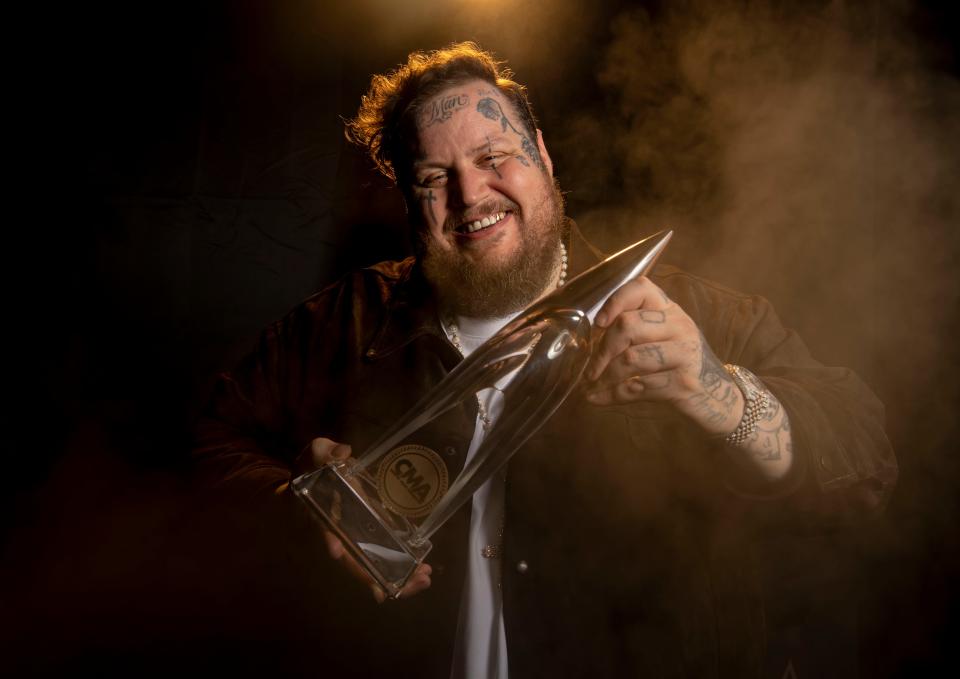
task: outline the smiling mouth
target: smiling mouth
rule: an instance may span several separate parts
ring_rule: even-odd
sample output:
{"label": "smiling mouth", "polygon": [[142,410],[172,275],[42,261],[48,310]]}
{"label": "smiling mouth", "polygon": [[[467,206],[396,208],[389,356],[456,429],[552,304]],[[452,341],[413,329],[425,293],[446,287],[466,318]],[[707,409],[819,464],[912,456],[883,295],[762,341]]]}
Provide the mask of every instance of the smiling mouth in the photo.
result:
{"label": "smiling mouth", "polygon": [[505,210],[486,217],[462,224],[455,228],[455,232],[463,234],[471,234],[491,227],[502,221],[508,214]]}

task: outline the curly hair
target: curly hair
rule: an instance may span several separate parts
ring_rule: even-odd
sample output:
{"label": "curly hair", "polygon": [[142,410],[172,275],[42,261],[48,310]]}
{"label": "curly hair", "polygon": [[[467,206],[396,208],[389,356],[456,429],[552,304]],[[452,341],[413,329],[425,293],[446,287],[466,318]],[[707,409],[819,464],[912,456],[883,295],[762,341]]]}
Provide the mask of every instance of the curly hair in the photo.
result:
{"label": "curly hair", "polygon": [[489,53],[473,42],[460,42],[441,49],[428,52],[417,51],[410,54],[405,63],[386,75],[373,75],[369,90],[363,97],[356,117],[346,122],[346,139],[365,148],[380,171],[395,182],[407,170],[409,155],[416,136],[415,122],[422,106],[434,95],[443,90],[470,80],[480,79],[496,87],[512,104],[531,138],[535,138],[537,125],[525,87],[512,80],[513,73]]}

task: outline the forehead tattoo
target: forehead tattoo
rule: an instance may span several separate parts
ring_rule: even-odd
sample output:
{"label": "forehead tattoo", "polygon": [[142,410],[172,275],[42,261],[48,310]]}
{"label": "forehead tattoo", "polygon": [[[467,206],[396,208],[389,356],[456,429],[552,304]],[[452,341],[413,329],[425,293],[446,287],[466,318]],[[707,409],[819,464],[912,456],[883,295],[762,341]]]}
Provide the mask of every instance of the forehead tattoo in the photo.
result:
{"label": "forehead tattoo", "polygon": [[[499,124],[502,133],[514,135],[519,142],[522,151],[511,156],[528,168],[532,163],[543,172],[546,168],[537,145],[524,130],[524,125],[518,120],[519,129],[504,109],[504,105],[495,91],[487,89],[477,89],[475,110],[488,120]],[[471,104],[471,94],[465,91],[442,94],[430,100],[417,114],[417,129],[421,131],[436,124],[442,124],[452,118],[454,114]],[[414,166],[426,160],[426,156],[421,146],[414,153]],[[492,145],[490,137],[486,135],[486,144],[472,150],[476,152],[483,148],[492,153]],[[491,170],[501,177],[498,167],[494,165]]]}
{"label": "forehead tattoo", "polygon": [[424,129],[435,124],[442,124],[451,118],[454,113],[466,107],[470,102],[470,95],[461,92],[456,94],[442,95],[431,100],[420,113],[418,123],[418,129]]}
{"label": "forehead tattoo", "polygon": [[[504,111],[499,101],[489,96],[479,99],[476,110],[486,118],[500,123],[503,132],[511,131],[519,137],[521,147],[526,155],[542,172],[546,169],[537,147],[529,137],[512,123]],[[528,160],[519,154],[516,158],[525,165],[528,165]]]}

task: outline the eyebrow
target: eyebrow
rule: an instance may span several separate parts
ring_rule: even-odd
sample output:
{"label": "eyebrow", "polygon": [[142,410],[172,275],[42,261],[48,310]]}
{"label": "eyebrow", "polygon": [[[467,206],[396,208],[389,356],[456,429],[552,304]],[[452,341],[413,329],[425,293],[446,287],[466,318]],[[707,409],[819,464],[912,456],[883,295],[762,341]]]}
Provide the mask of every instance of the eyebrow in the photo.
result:
{"label": "eyebrow", "polygon": [[[467,151],[467,155],[474,155],[481,152],[498,143],[508,141],[504,136],[499,134],[489,138],[480,144]],[[412,169],[415,171],[425,167],[433,167],[428,158],[419,155],[412,164]]]}
{"label": "eyebrow", "polygon": [[506,138],[501,135],[495,135],[497,136],[490,137],[488,136],[485,142],[477,146],[469,151],[470,154],[475,154],[481,151],[489,148],[493,146],[494,144],[507,141]]}

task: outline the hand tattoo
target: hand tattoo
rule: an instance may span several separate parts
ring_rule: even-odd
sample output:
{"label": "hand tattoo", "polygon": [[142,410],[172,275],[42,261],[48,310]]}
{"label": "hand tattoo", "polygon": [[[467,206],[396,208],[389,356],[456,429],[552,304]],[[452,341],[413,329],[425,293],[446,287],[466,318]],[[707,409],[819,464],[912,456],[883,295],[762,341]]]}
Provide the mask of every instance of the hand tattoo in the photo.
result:
{"label": "hand tattoo", "polygon": [[657,365],[663,367],[665,364],[665,359],[661,347],[656,344],[650,344],[648,345],[640,345],[634,348],[639,354],[648,358],[652,358],[656,361]]}
{"label": "hand tattoo", "polygon": [[642,321],[648,323],[662,324],[666,322],[666,316],[664,311],[660,310],[647,310],[639,310],[639,316]]}

